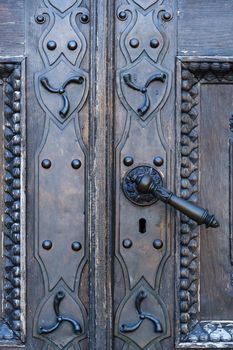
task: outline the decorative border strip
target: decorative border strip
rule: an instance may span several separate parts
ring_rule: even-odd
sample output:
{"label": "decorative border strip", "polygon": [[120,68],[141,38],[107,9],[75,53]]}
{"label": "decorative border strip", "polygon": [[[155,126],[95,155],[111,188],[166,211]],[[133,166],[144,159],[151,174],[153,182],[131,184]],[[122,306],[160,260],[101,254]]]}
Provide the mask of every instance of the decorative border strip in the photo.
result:
{"label": "decorative border strip", "polygon": [[0,322],[0,347],[8,342],[12,343],[21,344],[24,342],[25,334],[25,138],[24,87],[23,77],[24,75],[24,62],[10,58],[9,61],[0,63],[0,73],[1,85],[3,85],[3,112],[4,148],[4,156],[2,181],[3,187],[2,192],[4,199],[2,197],[3,207],[3,243],[2,252],[4,265],[2,268],[3,273],[2,314]]}
{"label": "decorative border strip", "polygon": [[[180,187],[181,197],[194,202],[198,201],[199,175],[199,120],[200,88],[201,84],[222,83],[233,84],[233,63],[223,58],[214,59],[212,58],[182,58],[178,59],[178,69],[180,69],[181,92],[180,147]],[[193,221],[182,215],[180,221],[180,239],[178,239],[179,261],[179,283],[178,287],[179,311],[179,327],[178,332],[177,347],[189,348],[218,347],[230,348],[233,347],[233,321],[199,321],[199,315],[200,311],[199,302],[199,282],[200,278],[199,273],[200,268],[199,235],[198,227]]]}

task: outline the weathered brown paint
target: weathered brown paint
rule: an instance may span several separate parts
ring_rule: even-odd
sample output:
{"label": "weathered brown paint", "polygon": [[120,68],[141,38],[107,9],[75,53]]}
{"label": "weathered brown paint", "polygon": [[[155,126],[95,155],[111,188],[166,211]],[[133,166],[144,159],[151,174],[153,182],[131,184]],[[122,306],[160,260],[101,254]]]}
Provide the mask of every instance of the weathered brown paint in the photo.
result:
{"label": "weathered brown paint", "polygon": [[[27,108],[27,177],[21,173],[27,184],[27,208],[21,207],[21,233],[27,235],[27,252],[21,239],[21,259],[27,259],[27,279],[21,264],[21,296],[24,296],[23,283],[27,284],[26,315],[23,298],[21,305],[21,321],[27,325],[26,340],[23,335],[8,340],[0,339],[0,348],[16,349],[19,344],[26,349],[55,350],[55,344],[46,344],[38,334],[38,308],[42,300],[49,299],[41,319],[47,326],[54,324],[55,318],[52,304],[57,288],[49,290],[38,262],[37,249],[42,247],[36,233],[37,227],[45,236],[42,240],[51,239],[54,247],[57,243],[62,251],[64,237],[69,237],[69,229],[73,231],[72,241],[65,245],[63,274],[71,267],[70,258],[79,251],[72,250],[72,243],[77,241],[86,247],[84,260],[88,260],[75,278],[77,284],[75,292],[63,285],[66,295],[61,304],[61,314],[79,321],[80,311],[75,309],[77,299],[83,304],[83,321],[86,325],[84,334],[76,338],[66,349],[137,350],[154,337],[147,350],[161,349],[220,347],[233,347],[231,339],[232,307],[232,236],[232,178],[231,124],[233,94],[232,87],[232,18],[233,4],[228,1],[164,1],[161,23],[156,15],[152,21],[150,4],[158,14],[160,1],[130,1],[131,6],[125,2],[126,22],[119,12],[120,1],[82,1],[81,6],[89,10],[90,22],[77,24],[87,43],[87,49],[82,60],[72,67],[85,71],[89,80],[89,93],[79,113],[80,133],[78,137],[83,143],[84,153],[74,154],[69,141],[74,139],[73,131],[60,127],[67,153],[65,159],[57,157],[56,137],[49,143],[47,152],[53,161],[58,162],[61,169],[42,184],[38,179],[38,157],[46,120],[53,118],[38,99],[40,72],[54,67],[51,61],[45,63],[40,54],[55,54],[53,50],[40,47],[39,40],[47,31],[48,15],[45,24],[36,23],[35,18],[40,4],[38,0],[27,0],[8,1],[2,0],[0,7],[0,70],[0,76],[6,80],[6,63],[23,64],[26,57],[26,72],[22,70],[21,82],[26,85],[26,103],[22,98],[22,111]],[[159,202],[150,207],[140,207],[128,202],[122,191],[122,179],[129,170],[143,163],[158,169],[167,187],[185,199],[191,200],[213,211],[220,221],[220,228],[215,231],[200,229]],[[158,318],[164,330],[155,334],[151,320],[145,319],[137,330],[129,335],[120,331],[122,325],[138,321],[138,314],[134,303],[144,292],[148,295],[140,301],[143,314],[149,313]],[[145,92],[136,92],[124,76],[131,73],[131,81],[143,90],[145,82],[158,68],[166,74],[166,82],[154,81],[147,86],[152,114],[148,110],[140,117],[137,111],[143,101]],[[64,32],[59,28],[56,32],[56,43],[59,50],[62,46],[70,60],[66,61],[67,66],[72,66],[75,50],[70,50],[66,36],[70,28]],[[53,110],[61,108],[61,96],[52,96],[50,91],[40,90],[49,108]],[[62,212],[82,212],[82,204],[78,201],[82,195],[85,199],[85,219],[79,215],[69,224],[63,219]],[[54,4],[61,8],[76,3],[71,0],[52,0],[47,3],[51,11]],[[155,56],[162,44],[161,27],[167,42],[167,49],[163,58]],[[70,85],[67,89],[72,108],[73,98],[82,85]],[[60,328],[62,337],[72,334],[72,328],[67,324]],[[82,164],[80,173],[71,166],[72,159],[80,159]],[[139,51],[143,45],[151,62],[141,60]],[[62,253],[49,260],[50,270],[57,269],[56,261]],[[5,92],[1,84],[1,116],[4,111]],[[77,203],[70,193],[74,177],[79,185],[74,190]],[[38,201],[37,193],[41,193],[41,218],[37,215]],[[52,229],[67,231],[57,239]],[[136,10],[140,10],[132,26],[130,17]],[[146,229],[140,230],[140,219],[146,220]],[[5,259],[1,259],[1,276],[4,275]],[[125,165],[124,158],[131,156],[134,162]],[[69,304],[69,295],[78,297],[74,303]],[[26,212],[27,226],[26,232],[22,219]],[[79,230],[80,224],[85,234],[85,244]],[[163,157],[162,164],[154,162],[155,157]],[[65,73],[61,68],[54,82]],[[47,191],[43,196],[43,186],[50,182]],[[47,213],[52,219],[47,226],[45,219]],[[132,118],[130,125],[124,125],[130,114]],[[62,181],[61,175],[67,179],[67,187]],[[156,102],[160,97],[163,102],[157,107]],[[26,139],[22,133],[22,147]],[[76,37],[78,53],[80,43]],[[47,168],[45,175],[53,173]],[[1,194],[5,185],[1,181]],[[1,216],[5,207],[1,203]],[[0,318],[5,318],[3,309]],[[139,282],[143,274],[144,283]],[[148,10],[142,12],[148,3]],[[60,198],[59,186],[63,194]],[[55,217],[59,211],[59,221]],[[3,133],[0,140],[3,146]]]}

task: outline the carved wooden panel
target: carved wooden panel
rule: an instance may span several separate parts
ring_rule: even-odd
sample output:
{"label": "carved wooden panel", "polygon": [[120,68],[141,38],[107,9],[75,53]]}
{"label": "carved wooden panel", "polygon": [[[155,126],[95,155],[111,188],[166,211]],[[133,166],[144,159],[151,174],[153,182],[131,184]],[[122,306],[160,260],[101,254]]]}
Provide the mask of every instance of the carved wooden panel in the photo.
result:
{"label": "carved wooden panel", "polygon": [[24,343],[25,337],[25,289],[26,282],[25,277],[25,208],[25,127],[24,100],[25,96],[24,91],[24,82],[25,68],[24,61],[12,58],[4,59],[4,62],[0,62],[0,91],[1,133],[0,137],[1,147],[1,163],[0,167],[1,177],[0,184],[1,192],[0,196],[2,221],[1,226],[1,288],[0,333],[0,347],[5,348],[6,344],[20,344]]}
{"label": "carved wooden panel", "polygon": [[82,126],[83,110],[86,106],[89,82],[87,69],[83,65],[83,61],[88,67],[87,50],[87,42],[89,22],[89,12],[87,7],[82,7],[81,0],[68,1],[52,0],[44,0],[35,15],[35,23],[42,28],[38,46],[40,55],[44,66],[42,70],[35,72],[34,83],[38,103],[46,115],[44,125],[42,138],[35,157],[36,184],[35,256],[40,265],[43,276],[44,296],[38,306],[34,319],[34,337],[42,340],[44,345],[43,350],[58,349],[80,350],[86,348],[87,330],[87,307],[83,301],[82,279],[87,268],[88,241],[86,231],[87,215],[86,191],[87,153],[88,147],[84,140]]}
{"label": "carved wooden panel", "polygon": [[[148,164],[158,171],[160,176],[168,187],[172,186],[170,167],[172,162],[171,151],[171,140],[168,141],[164,118],[164,114],[169,113],[174,99],[174,86],[173,73],[174,65],[172,61],[175,43],[170,41],[172,31],[175,25],[174,15],[174,4],[169,1],[137,1],[130,0],[116,3],[116,53],[115,57],[116,65],[116,78],[117,92],[115,106],[115,117],[116,201],[115,238],[115,281],[114,285],[115,335],[114,350],[145,349],[149,350],[160,348],[160,342],[170,336],[171,321],[169,317],[169,306],[164,293],[160,293],[161,281],[166,263],[171,254],[170,211],[160,202],[155,203],[148,198],[148,204],[143,206],[138,197],[130,195],[130,185],[128,180],[132,173],[148,169]],[[123,191],[123,179],[128,183]]]}
{"label": "carved wooden panel", "polygon": [[232,137],[233,65],[231,60],[194,58],[181,58],[178,62],[178,75],[181,81],[180,90],[181,94],[180,98],[181,104],[177,119],[178,133],[180,137],[180,145],[178,155],[178,176],[180,180],[180,193],[182,197],[196,203],[200,201],[205,205],[211,206],[218,216],[220,221],[220,227],[216,230],[199,228],[194,222],[181,215],[178,233],[177,234],[177,249],[179,253],[177,263],[179,267],[177,284],[178,312],[179,316],[177,334],[177,347],[192,348],[216,347],[233,348],[232,287],[232,247],[230,243],[232,239]]}

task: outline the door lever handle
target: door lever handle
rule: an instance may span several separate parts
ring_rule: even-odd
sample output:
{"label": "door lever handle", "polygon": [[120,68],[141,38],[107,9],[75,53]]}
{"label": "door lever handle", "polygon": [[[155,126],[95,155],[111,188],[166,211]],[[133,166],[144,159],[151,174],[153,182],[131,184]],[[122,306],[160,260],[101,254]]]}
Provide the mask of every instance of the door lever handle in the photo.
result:
{"label": "door lever handle", "polygon": [[[162,185],[162,180],[161,176],[157,170],[148,166],[143,166],[132,169],[126,176],[123,182],[123,190],[127,198],[134,202],[136,204],[143,205],[143,198],[145,199],[148,195],[154,197],[154,201],[156,200],[160,200],[165,203],[170,205],[179,211],[187,216],[200,225],[205,224],[207,228],[210,227],[215,228],[219,227],[219,223],[215,217],[215,216],[210,214],[208,210],[200,207],[196,205],[189,201],[179,197],[169,190]],[[140,197],[141,202],[136,203],[135,199],[139,200]],[[133,195],[135,191],[135,196]],[[152,200],[151,203],[146,204],[152,204]]]}

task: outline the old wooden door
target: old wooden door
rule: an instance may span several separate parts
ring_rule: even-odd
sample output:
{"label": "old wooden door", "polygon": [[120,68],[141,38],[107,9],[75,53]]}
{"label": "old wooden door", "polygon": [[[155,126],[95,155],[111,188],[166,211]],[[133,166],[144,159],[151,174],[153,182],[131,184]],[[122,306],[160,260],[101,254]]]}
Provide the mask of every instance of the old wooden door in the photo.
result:
{"label": "old wooden door", "polygon": [[0,268],[1,274],[0,349],[51,350],[172,350],[176,348],[233,348],[233,196],[232,192],[233,180],[233,0],[0,0],[0,104],[1,114],[0,141],[1,249]]}

